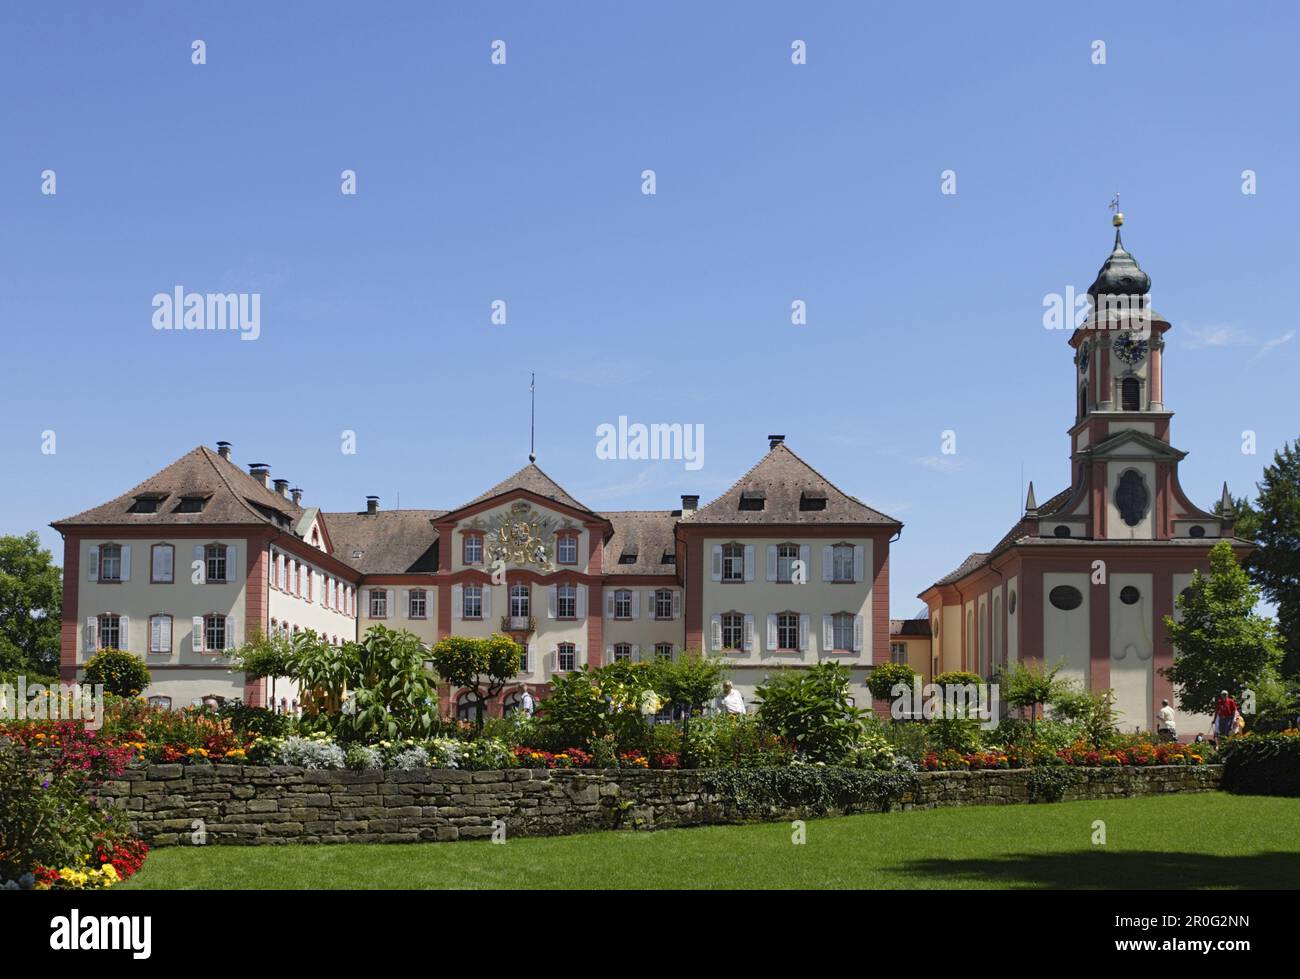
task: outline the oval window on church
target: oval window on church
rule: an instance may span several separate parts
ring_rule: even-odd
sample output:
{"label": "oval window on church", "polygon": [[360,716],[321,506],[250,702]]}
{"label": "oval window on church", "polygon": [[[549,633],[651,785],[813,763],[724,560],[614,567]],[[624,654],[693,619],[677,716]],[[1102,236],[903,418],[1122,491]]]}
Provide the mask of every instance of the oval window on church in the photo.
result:
{"label": "oval window on church", "polygon": [[1008,599],[1008,613],[1013,615],[1016,611],[1017,605],[1017,594],[1015,590],[1011,590]]}
{"label": "oval window on church", "polygon": [[1054,536],[1058,538],[1066,538],[1070,537],[1070,528],[1066,525],[1057,525],[1054,530]]}
{"label": "oval window on church", "polygon": [[1134,469],[1128,469],[1119,478],[1114,494],[1114,501],[1121,517],[1128,526],[1135,527],[1140,523],[1146,514],[1150,500],[1150,495],[1142,474]]}
{"label": "oval window on church", "polygon": [[1077,588],[1067,585],[1060,585],[1052,589],[1049,594],[1049,600],[1055,608],[1065,611],[1071,611],[1079,608],[1082,603],[1082,594]]}
{"label": "oval window on church", "polygon": [[1135,586],[1126,586],[1120,590],[1120,601],[1127,605],[1135,605],[1140,599],[1140,592]]}
{"label": "oval window on church", "polygon": [[1189,530],[1189,536],[1193,538],[1203,538],[1205,535],[1205,528],[1200,525],[1194,525]]}

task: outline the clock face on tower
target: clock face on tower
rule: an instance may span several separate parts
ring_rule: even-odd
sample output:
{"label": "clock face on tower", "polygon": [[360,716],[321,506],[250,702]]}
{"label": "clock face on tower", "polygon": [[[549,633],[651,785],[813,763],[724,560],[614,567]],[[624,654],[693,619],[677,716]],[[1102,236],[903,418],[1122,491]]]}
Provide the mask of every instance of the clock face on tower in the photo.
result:
{"label": "clock face on tower", "polygon": [[1130,332],[1125,331],[1118,334],[1112,344],[1112,348],[1119,359],[1128,364],[1136,364],[1143,360],[1147,353],[1149,345],[1147,339],[1137,336]]}
{"label": "clock face on tower", "polygon": [[1080,346],[1077,359],[1079,367],[1080,373],[1086,373],[1088,367],[1090,356],[1090,341],[1085,339]]}

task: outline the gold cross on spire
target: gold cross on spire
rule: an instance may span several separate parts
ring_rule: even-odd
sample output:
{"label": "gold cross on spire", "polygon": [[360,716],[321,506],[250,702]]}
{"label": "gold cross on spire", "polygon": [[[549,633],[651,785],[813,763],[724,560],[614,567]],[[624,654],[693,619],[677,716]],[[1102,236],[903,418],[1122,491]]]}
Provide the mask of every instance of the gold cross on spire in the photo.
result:
{"label": "gold cross on spire", "polygon": [[1120,194],[1117,192],[1108,206],[1114,213],[1112,219],[1112,223],[1117,229],[1124,223],[1124,214],[1119,210],[1120,204]]}

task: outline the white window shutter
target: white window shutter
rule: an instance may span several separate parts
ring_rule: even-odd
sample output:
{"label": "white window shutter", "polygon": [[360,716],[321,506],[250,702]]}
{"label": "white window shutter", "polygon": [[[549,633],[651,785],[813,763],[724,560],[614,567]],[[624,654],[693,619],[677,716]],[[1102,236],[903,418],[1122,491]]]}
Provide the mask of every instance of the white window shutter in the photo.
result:
{"label": "white window shutter", "polygon": [[526,648],[526,652],[527,660],[524,666],[523,672],[533,672],[536,668],[536,663],[535,659],[536,651],[536,643],[529,643]]}
{"label": "white window shutter", "polygon": [[834,636],[834,616],[828,614],[822,617],[823,623],[822,651],[827,652],[835,649]]}
{"label": "white window shutter", "polygon": [[548,587],[548,607],[547,616],[551,619],[555,619],[557,615],[557,586],[553,585]]}
{"label": "white window shutter", "polygon": [[808,637],[810,622],[810,615],[806,614],[799,614],[799,650],[806,651],[808,647]]}
{"label": "white window shutter", "polygon": [[558,672],[559,667],[558,656],[558,646],[552,646],[548,655],[548,663],[547,670],[552,673]]}
{"label": "white window shutter", "polygon": [[640,612],[640,603],[641,595],[639,590],[635,589],[631,591],[631,619],[638,619]]}
{"label": "white window shutter", "polygon": [[777,581],[778,561],[778,550],[776,545],[767,545],[766,568],[766,579],[769,583]]}
{"label": "white window shutter", "polygon": [[605,663],[608,664],[614,662],[614,645],[608,645],[605,649]]}
{"label": "white window shutter", "polygon": [[457,584],[452,586],[452,615],[454,619],[461,619],[463,616],[463,585]]}
{"label": "white window shutter", "polygon": [[166,551],[165,547],[156,546],[151,548],[150,569],[151,575],[151,579],[155,581],[164,580],[164,555]]}
{"label": "white window shutter", "polygon": [[203,545],[195,545],[193,549],[193,560],[198,563],[201,570],[200,579],[201,584],[206,580],[206,569],[205,550]]}
{"label": "white window shutter", "polygon": [[407,617],[410,615],[410,590],[406,589],[400,589],[400,606],[401,614]]}
{"label": "white window shutter", "polygon": [[204,622],[203,617],[199,616],[192,617],[192,650],[195,652],[204,652]]}
{"label": "white window shutter", "polygon": [[482,603],[482,608],[481,612],[482,618],[487,619],[492,615],[492,595],[493,589],[491,583],[486,583],[481,587]]}
{"label": "white window shutter", "polygon": [[123,615],[119,617],[119,649],[125,651],[129,651],[130,647],[129,622],[129,616]]}
{"label": "white window shutter", "polygon": [[755,566],[755,558],[753,545],[744,545],[744,580],[748,582],[754,580]]}
{"label": "white window shutter", "polygon": [[744,617],[744,632],[743,636],[744,648],[746,652],[753,652],[755,643],[755,623],[753,614],[746,614]]}
{"label": "white window shutter", "polygon": [[89,549],[87,574],[89,581],[97,581],[98,577],[100,549],[98,545],[91,545]]}
{"label": "white window shutter", "polygon": [[121,569],[120,580],[125,582],[130,580],[131,564],[131,545],[123,545],[121,548]]}
{"label": "white window shutter", "polygon": [[155,653],[160,651],[162,647],[162,624],[164,620],[162,616],[152,616],[149,622],[150,626],[149,633],[149,651]]}
{"label": "white window shutter", "polygon": [[769,652],[778,649],[778,639],[777,616],[769,613],[766,617],[767,645]]}
{"label": "white window shutter", "polygon": [[811,571],[810,564],[810,546],[802,543],[799,547],[799,557],[803,567],[804,579],[806,581],[810,580],[810,575]]}
{"label": "white window shutter", "polygon": [[361,595],[363,606],[365,610],[365,615],[369,616],[372,608],[370,599],[371,593],[371,589],[363,589]]}
{"label": "white window shutter", "polygon": [[679,590],[674,589],[672,593],[672,617],[676,619],[680,618],[681,612],[681,594]]}
{"label": "white window shutter", "polygon": [[98,651],[98,621],[97,617],[88,617],[85,624],[86,632],[84,646],[87,651]]}
{"label": "white window shutter", "polygon": [[236,545],[231,544],[226,546],[226,580],[229,582],[235,582],[239,580],[238,565],[238,549]]}
{"label": "white window shutter", "polygon": [[715,543],[712,547],[712,566],[711,577],[713,581],[721,581],[722,575],[722,546]]}
{"label": "white window shutter", "polygon": [[834,580],[834,547],[831,545],[824,545],[822,549],[822,580],[825,582],[830,582]]}
{"label": "white window shutter", "polygon": [[721,615],[715,614],[711,616],[711,644],[714,651],[722,651],[723,645]]}
{"label": "white window shutter", "polygon": [[640,662],[640,648],[639,644],[633,644],[631,648],[631,654],[633,662]]}
{"label": "white window shutter", "polygon": [[854,652],[861,652],[864,647],[864,615],[855,615],[854,622]]}
{"label": "white window shutter", "polygon": [[671,648],[673,657],[675,660],[680,651],[680,645],[676,643],[673,643]]}
{"label": "white window shutter", "polygon": [[586,664],[587,661],[585,657],[585,648],[580,645],[575,645],[574,654],[574,662],[575,668]]}
{"label": "white window shutter", "polygon": [[605,593],[606,601],[605,617],[611,619],[615,618],[616,610],[616,591],[610,590]]}
{"label": "white window shutter", "polygon": [[160,616],[160,631],[161,643],[159,651],[171,653],[172,649],[172,640],[173,620],[171,616]]}
{"label": "white window shutter", "polygon": [[585,619],[587,615],[587,586],[583,584],[576,585],[575,611],[577,619]]}
{"label": "white window shutter", "polygon": [[236,641],[235,631],[236,627],[236,621],[234,615],[227,615],[225,622],[225,649],[234,649],[239,645]]}
{"label": "white window shutter", "polygon": [[268,566],[268,583],[273,587],[276,583],[276,559],[275,552],[272,550],[268,552],[267,568]]}
{"label": "white window shutter", "polygon": [[854,581],[857,582],[864,580],[864,547],[861,545],[854,545],[853,552],[853,569]]}

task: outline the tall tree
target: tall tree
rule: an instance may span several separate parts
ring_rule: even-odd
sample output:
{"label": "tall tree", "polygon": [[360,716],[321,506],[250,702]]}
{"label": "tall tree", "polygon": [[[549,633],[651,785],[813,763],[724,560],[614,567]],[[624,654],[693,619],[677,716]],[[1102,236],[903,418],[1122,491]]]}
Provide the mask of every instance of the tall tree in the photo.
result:
{"label": "tall tree", "polygon": [[49,675],[57,672],[60,649],[60,623],[62,603],[62,576],[50,552],[41,548],[36,531],[22,536],[0,536],[0,671],[25,671]]}
{"label": "tall tree", "polygon": [[1285,444],[1274,456],[1273,463],[1265,469],[1262,481],[1257,485],[1259,520],[1253,536],[1259,547],[1247,562],[1247,569],[1265,596],[1276,605],[1285,652],[1281,670],[1284,676],[1300,677],[1300,440],[1293,444]]}
{"label": "tall tree", "polygon": [[1209,714],[1219,691],[1225,688],[1237,696],[1276,675],[1281,650],[1273,621],[1254,612],[1260,594],[1236,559],[1229,541],[1224,540],[1210,548],[1210,574],[1195,573],[1192,583],[1176,601],[1183,620],[1164,616],[1169,639],[1177,650],[1171,667],[1161,669],[1178,689],[1179,702],[1184,710]]}

